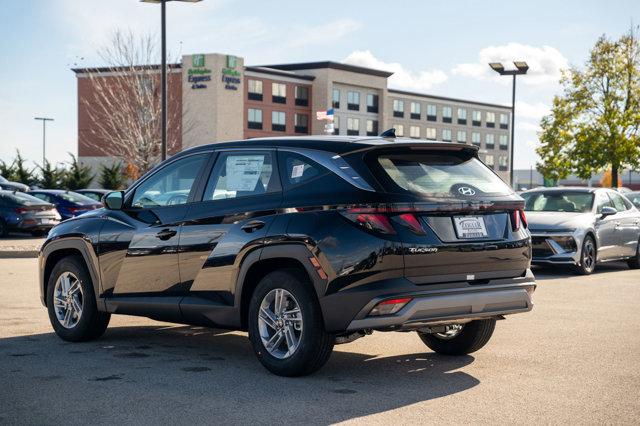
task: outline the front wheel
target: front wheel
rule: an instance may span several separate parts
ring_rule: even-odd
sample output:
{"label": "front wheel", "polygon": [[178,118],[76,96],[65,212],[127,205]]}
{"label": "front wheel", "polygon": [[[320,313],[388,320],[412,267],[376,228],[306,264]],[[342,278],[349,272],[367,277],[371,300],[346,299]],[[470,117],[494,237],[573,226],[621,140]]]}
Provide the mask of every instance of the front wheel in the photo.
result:
{"label": "front wheel", "polygon": [[595,269],[597,260],[597,251],[594,239],[591,235],[587,235],[584,240],[582,246],[580,257],[580,263],[574,267],[577,274],[584,275],[588,275],[593,273]]}
{"label": "front wheel", "polygon": [[495,328],[496,319],[488,319],[486,320],[476,320],[465,324],[448,326],[445,332],[437,333],[429,333],[417,332],[424,344],[437,353],[445,355],[465,355],[476,351],[482,348],[490,339]]}
{"label": "front wheel", "polygon": [[334,336],[326,332],[319,304],[315,296],[313,287],[304,274],[294,269],[285,269],[269,273],[257,285],[250,302],[248,320],[249,337],[256,355],[262,364],[274,374],[282,376],[300,376],[310,374],[322,367],[329,358],[335,341]]}

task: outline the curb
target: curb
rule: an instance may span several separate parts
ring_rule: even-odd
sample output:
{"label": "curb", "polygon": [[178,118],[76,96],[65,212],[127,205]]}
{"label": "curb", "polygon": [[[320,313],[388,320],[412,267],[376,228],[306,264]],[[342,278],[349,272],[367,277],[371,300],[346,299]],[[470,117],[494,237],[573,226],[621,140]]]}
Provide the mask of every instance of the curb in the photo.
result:
{"label": "curb", "polygon": [[40,250],[0,250],[0,259],[23,258],[37,258]]}

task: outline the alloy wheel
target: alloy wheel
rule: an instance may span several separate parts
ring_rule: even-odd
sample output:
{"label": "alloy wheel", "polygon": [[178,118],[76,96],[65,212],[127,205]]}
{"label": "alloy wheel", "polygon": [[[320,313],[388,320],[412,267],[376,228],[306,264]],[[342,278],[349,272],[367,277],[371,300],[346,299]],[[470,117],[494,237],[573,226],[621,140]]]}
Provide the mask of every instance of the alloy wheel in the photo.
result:
{"label": "alloy wheel", "polygon": [[293,355],[299,346],[303,331],[303,319],[299,304],[293,295],[286,290],[280,288],[276,288],[267,293],[261,302],[260,309],[258,316],[258,326],[261,340],[264,347],[273,357],[280,359],[286,359]]}
{"label": "alloy wheel", "polygon": [[582,264],[584,268],[590,271],[594,268],[595,264],[595,247],[593,242],[591,239],[587,239],[584,245],[582,255]]}
{"label": "alloy wheel", "polygon": [[62,326],[68,329],[74,328],[79,322],[82,317],[84,297],[82,287],[79,279],[72,272],[65,272],[60,275],[56,281],[53,294],[54,311],[57,319]]}

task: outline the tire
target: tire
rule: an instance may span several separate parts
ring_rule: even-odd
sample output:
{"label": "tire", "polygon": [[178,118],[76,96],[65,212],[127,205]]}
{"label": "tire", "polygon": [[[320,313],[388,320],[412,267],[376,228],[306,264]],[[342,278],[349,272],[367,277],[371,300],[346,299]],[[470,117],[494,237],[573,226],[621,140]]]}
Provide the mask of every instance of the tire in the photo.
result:
{"label": "tire", "polygon": [[[289,377],[308,375],[320,369],[328,360],[333,349],[335,337],[325,331],[321,310],[312,285],[305,274],[295,269],[282,269],[267,274],[258,284],[250,300],[248,319],[249,337],[255,353],[262,365],[276,375]],[[278,313],[284,310],[293,311],[297,303],[299,313],[291,313],[284,317]],[[279,294],[285,302],[283,309],[277,310],[276,305]],[[271,337],[275,338],[273,347],[268,350],[264,342],[268,342]],[[261,306],[267,309],[269,316],[263,313],[261,317],[270,320],[260,319]],[[297,336],[297,344],[290,354],[289,341],[296,342]],[[300,324],[298,331],[296,324]],[[289,335],[291,339],[284,338]],[[273,326],[268,326],[268,321]]]}
{"label": "tire", "polygon": [[580,253],[580,263],[574,267],[575,272],[580,275],[589,275],[593,273],[596,267],[597,261],[597,248],[594,240],[591,235],[587,235],[584,239]]}
{"label": "tire", "polygon": [[434,333],[425,333],[417,332],[424,344],[438,354],[459,356],[472,353],[482,348],[490,339],[495,328],[496,319],[488,319],[486,320],[477,320],[464,324],[461,330],[453,337],[439,337],[439,335]]}
{"label": "tire", "polygon": [[[50,321],[57,335],[64,340],[73,342],[88,341],[98,338],[106,331],[110,318],[110,314],[98,311],[92,281],[83,259],[79,256],[70,256],[62,259],[55,265],[48,281],[46,300]],[[69,278],[67,289],[71,288],[72,295],[68,298],[64,297],[65,278]],[[66,300],[66,305],[54,304],[54,295],[60,300]],[[70,308],[64,306],[75,306],[71,311],[68,323],[66,314]],[[76,315],[79,309],[81,315]]]}
{"label": "tire", "polygon": [[1,219],[0,220],[0,237],[6,237],[8,234],[8,228],[5,222]]}
{"label": "tire", "polygon": [[631,269],[640,269],[640,239],[639,241],[636,250],[635,256],[627,260],[628,267]]}

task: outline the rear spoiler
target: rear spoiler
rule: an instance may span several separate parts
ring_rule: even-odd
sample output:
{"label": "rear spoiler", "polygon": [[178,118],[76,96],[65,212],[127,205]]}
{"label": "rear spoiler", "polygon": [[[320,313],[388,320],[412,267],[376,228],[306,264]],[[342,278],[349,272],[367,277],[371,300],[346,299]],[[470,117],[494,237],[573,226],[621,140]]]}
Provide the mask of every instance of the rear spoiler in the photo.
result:
{"label": "rear spoiler", "polygon": [[467,152],[475,156],[476,156],[479,149],[477,146],[459,143],[448,142],[399,140],[399,141],[392,144],[382,142],[379,144],[372,143],[368,146],[340,154],[342,156],[371,151],[400,148],[408,148],[414,150],[429,150],[452,151],[458,151]]}

